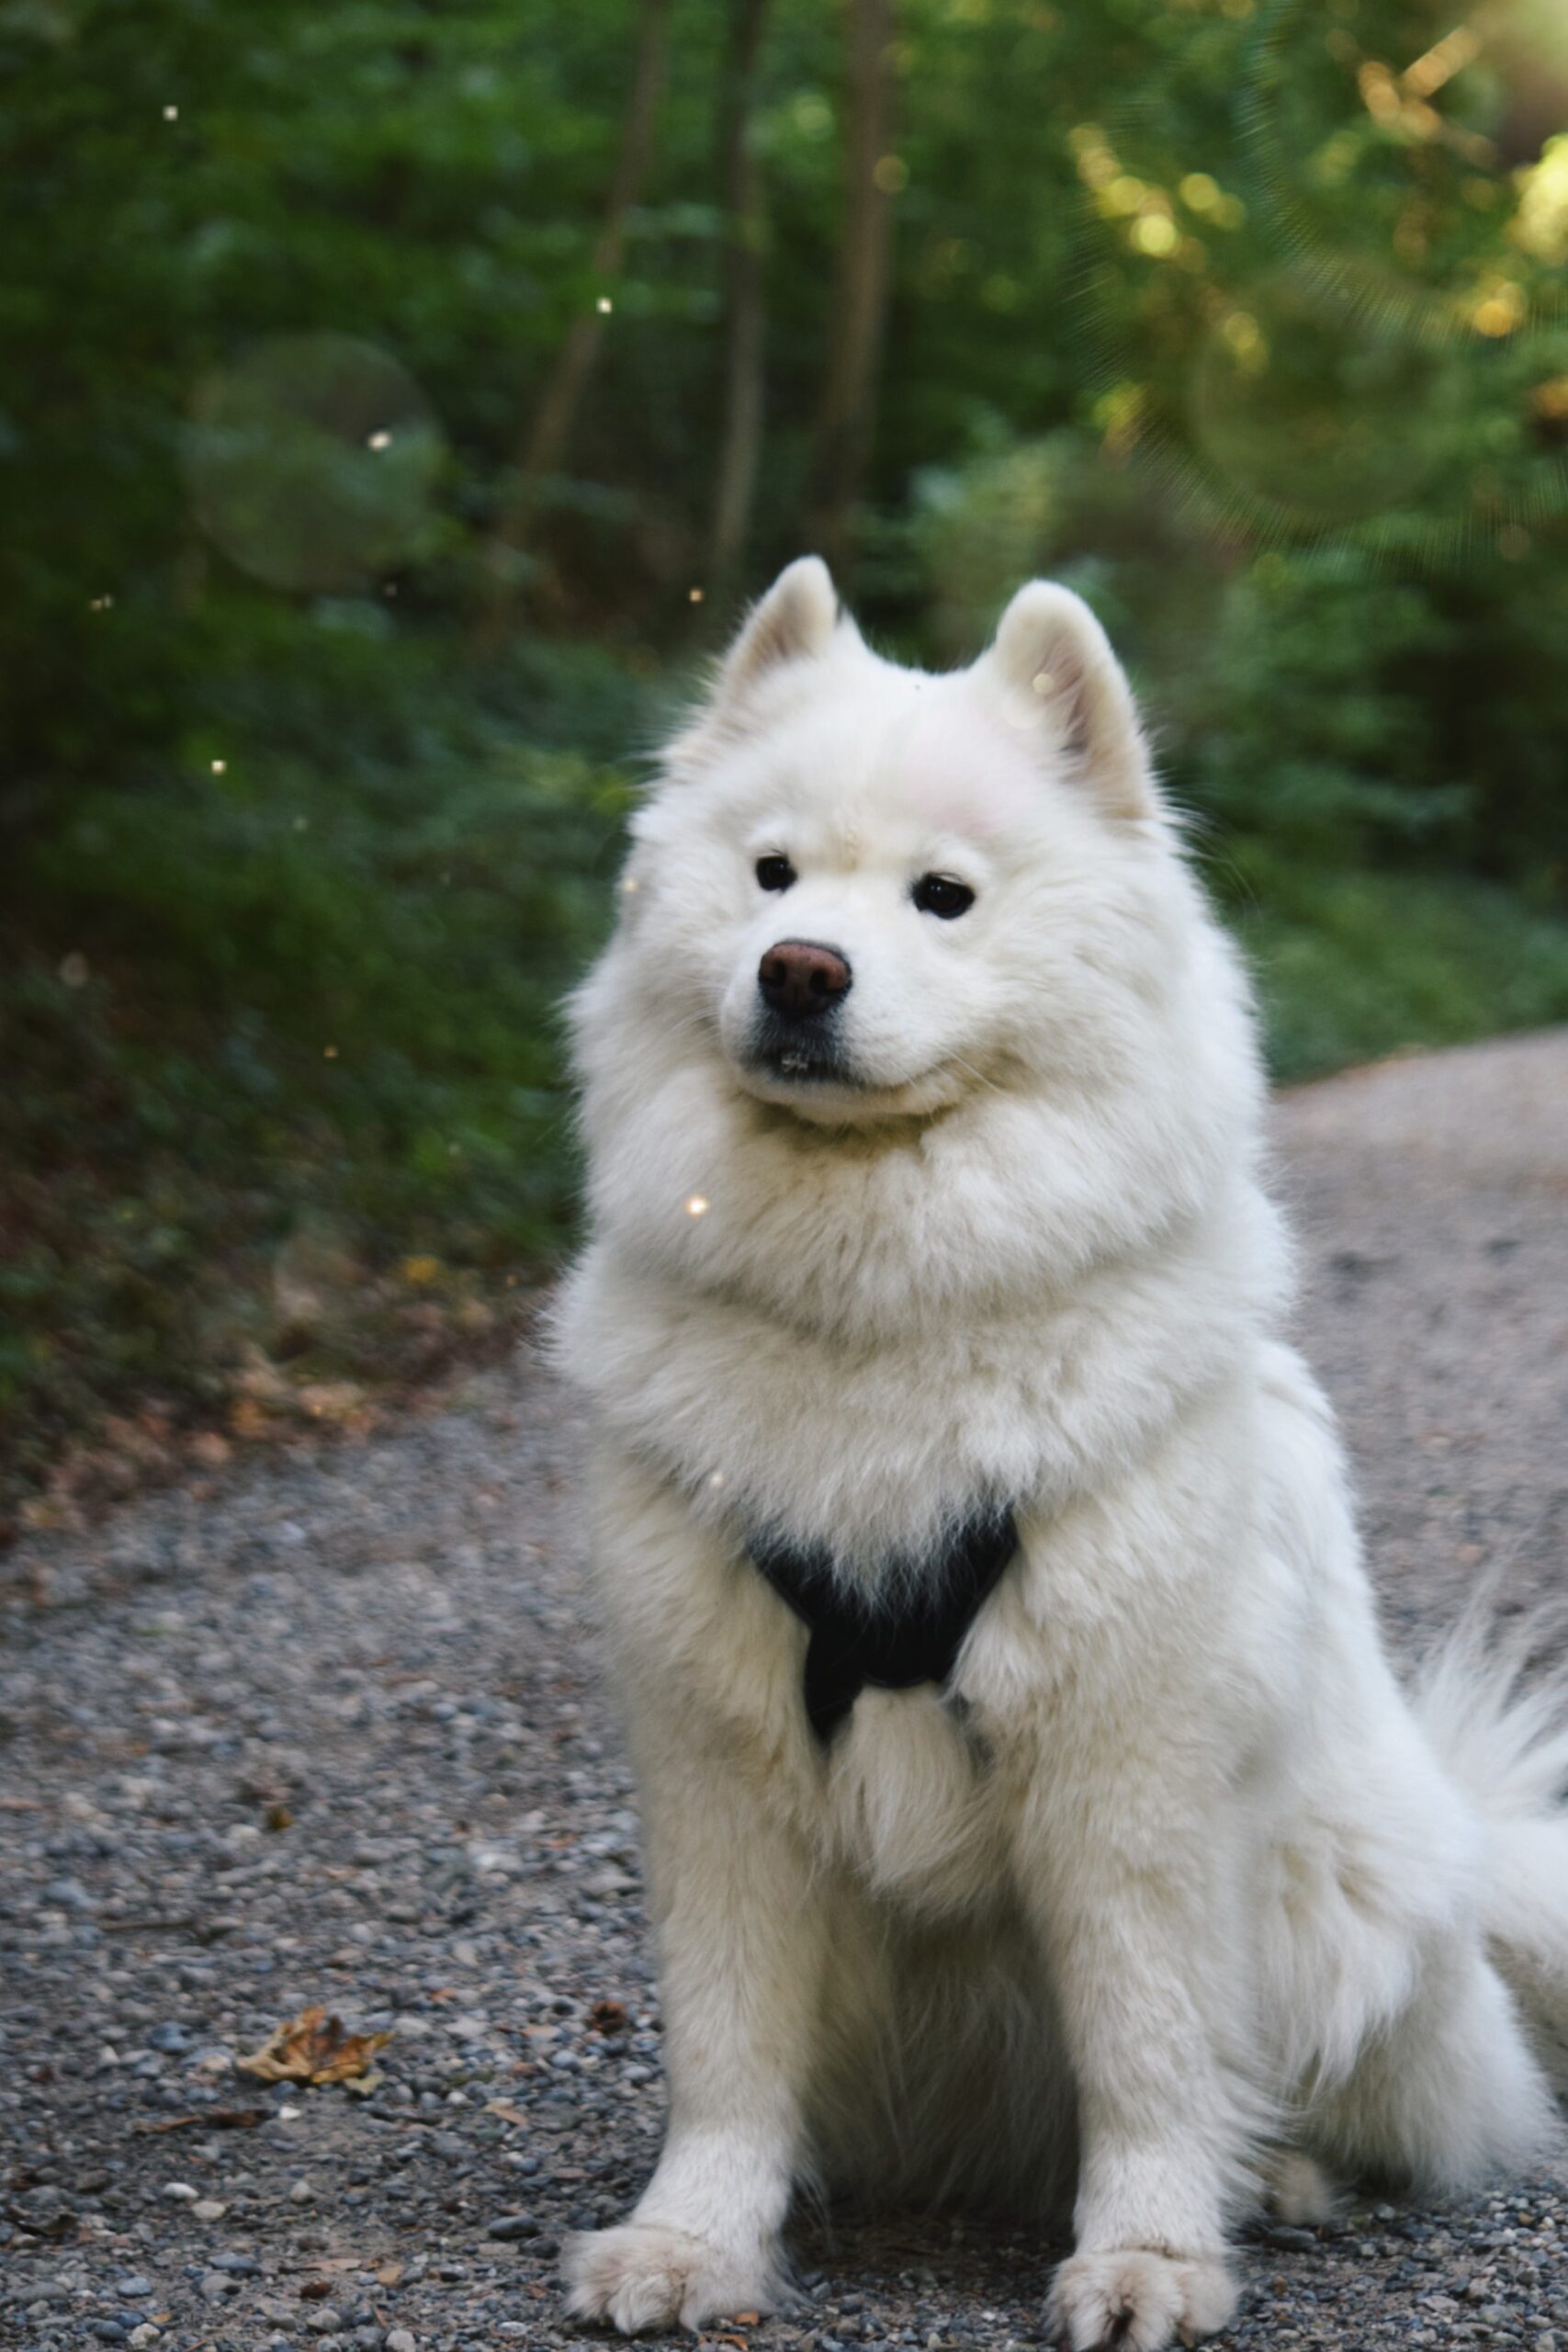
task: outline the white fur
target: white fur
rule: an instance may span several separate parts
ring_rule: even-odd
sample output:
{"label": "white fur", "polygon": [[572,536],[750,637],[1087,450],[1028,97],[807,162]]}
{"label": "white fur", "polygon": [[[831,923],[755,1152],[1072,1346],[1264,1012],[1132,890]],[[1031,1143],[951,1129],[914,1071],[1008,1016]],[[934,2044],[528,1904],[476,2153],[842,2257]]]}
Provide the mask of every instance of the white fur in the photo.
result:
{"label": "white fur", "polygon": [[[1247,988],[1161,811],[1123,679],[1096,623],[1066,591],[1034,583],[972,670],[939,678],[896,668],[868,650],[812,560],[791,567],[753,617],[636,820],[617,933],[573,1007],[591,1168],[592,1238],[559,1305],[559,1351],[596,1410],[595,1548],[643,1792],[668,2039],[671,2125],[660,2165],[627,2227],[579,2241],[570,2260],[574,2310],[634,2332],[777,2301],[782,2222],[802,2178],[1049,2206],[1076,2184],[1076,2252],[1057,2275],[1054,2322],[1069,2344],[1160,2346],[1221,2327],[1234,2308],[1226,2227],[1267,2172],[1294,2211],[1328,2196],[1318,2164],[1452,2189],[1531,2158],[1550,2127],[1549,2088],[1504,1976],[1516,1976],[1546,2038],[1568,2026],[1568,1859],[1562,1716],[1500,1686],[1471,1646],[1434,1670],[1415,1710],[1383,1658],[1326,1405],[1278,1332],[1290,1289],[1285,1243],[1259,1179],[1260,1080]],[[874,1583],[982,1499],[1014,1507],[1021,1551],[967,1637],[950,1691],[865,1692],[828,1754],[810,1736],[800,1695],[805,1632],[746,1558],[748,1529],[831,1546],[842,1576]],[[838,1073],[804,1080],[753,1058],[758,961],[781,938],[831,945],[852,965]],[[919,911],[909,888],[934,870],[976,893],[956,922]],[[788,856],[798,878],[784,895],[758,888],[759,857]]]}

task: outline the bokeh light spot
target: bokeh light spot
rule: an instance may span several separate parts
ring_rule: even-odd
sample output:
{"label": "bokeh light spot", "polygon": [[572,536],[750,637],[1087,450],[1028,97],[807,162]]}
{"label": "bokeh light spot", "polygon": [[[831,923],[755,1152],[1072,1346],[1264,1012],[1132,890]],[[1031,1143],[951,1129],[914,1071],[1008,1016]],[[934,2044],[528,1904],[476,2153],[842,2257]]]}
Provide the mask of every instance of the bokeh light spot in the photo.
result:
{"label": "bokeh light spot", "polygon": [[1151,212],[1137,220],[1128,233],[1136,251],[1152,257],[1162,258],[1173,253],[1179,241],[1179,233],[1172,220],[1159,212]]}
{"label": "bokeh light spot", "polygon": [[391,355],[368,343],[334,334],[267,338],[200,382],[194,394],[186,444],[186,469],[196,514],[204,531],[238,568],[278,589],[339,594],[367,588],[386,569],[415,560],[433,545],[436,526],[434,497],[446,460],[440,429],[420,388]]}

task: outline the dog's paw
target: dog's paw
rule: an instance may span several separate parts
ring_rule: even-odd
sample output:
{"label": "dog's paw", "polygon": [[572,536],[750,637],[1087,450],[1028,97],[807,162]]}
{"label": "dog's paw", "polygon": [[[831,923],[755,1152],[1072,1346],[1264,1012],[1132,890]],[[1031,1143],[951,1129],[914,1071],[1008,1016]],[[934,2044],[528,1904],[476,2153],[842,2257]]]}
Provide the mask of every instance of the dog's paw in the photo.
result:
{"label": "dog's paw", "polygon": [[1102,2347],[1117,2347],[1117,2352],[1162,2352],[1176,2340],[1190,2345],[1224,2328],[1235,2314],[1238,2293],[1224,2260],[1216,2256],[1179,2257],[1135,2247],[1082,2253],[1070,2257],[1058,2268],[1052,2290],[1051,2319],[1058,2337],[1075,2352],[1102,2352]]}
{"label": "dog's paw", "polygon": [[580,2319],[609,2323],[626,2335],[668,2330],[679,2325],[694,2330],[708,2319],[773,2308],[779,2300],[778,2280],[766,2259],[736,2256],[671,2226],[634,2222],[570,2240],[564,2258],[570,2312]]}

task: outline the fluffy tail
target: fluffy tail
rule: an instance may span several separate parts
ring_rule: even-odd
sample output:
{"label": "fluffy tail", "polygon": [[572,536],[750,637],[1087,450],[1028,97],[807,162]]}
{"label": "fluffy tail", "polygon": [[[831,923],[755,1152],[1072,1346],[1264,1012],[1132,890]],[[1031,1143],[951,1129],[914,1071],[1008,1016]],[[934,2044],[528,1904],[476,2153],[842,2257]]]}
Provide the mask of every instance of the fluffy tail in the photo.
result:
{"label": "fluffy tail", "polygon": [[1540,2057],[1561,2098],[1568,2099],[1568,1659],[1564,1656],[1565,1611],[1535,1611],[1504,1627],[1492,1605],[1482,1600],[1417,1671],[1411,1696],[1429,1737],[1453,1776],[1473,1802],[1489,1833],[1484,1917],[1496,1961],[1520,2000]]}

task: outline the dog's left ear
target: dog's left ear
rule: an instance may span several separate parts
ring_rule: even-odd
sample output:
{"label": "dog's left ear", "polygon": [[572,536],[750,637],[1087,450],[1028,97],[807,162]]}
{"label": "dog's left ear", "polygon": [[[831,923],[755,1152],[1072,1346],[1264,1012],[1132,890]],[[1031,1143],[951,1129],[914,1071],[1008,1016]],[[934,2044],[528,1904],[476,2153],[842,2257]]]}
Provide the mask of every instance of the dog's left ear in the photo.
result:
{"label": "dog's left ear", "polygon": [[1017,592],[1000,619],[993,643],[975,667],[1000,685],[1015,719],[1043,730],[1054,754],[1068,758],[1109,813],[1126,821],[1149,817],[1157,811],[1147,752],[1132,695],[1123,672],[1100,625],[1081,597],[1057,583],[1036,580]]}

